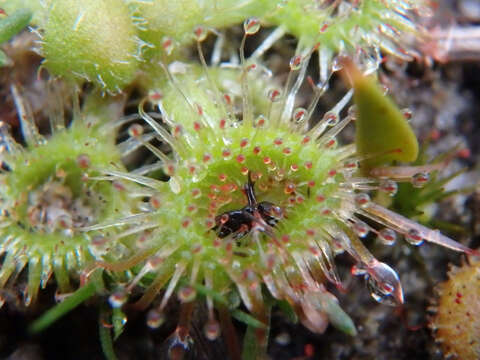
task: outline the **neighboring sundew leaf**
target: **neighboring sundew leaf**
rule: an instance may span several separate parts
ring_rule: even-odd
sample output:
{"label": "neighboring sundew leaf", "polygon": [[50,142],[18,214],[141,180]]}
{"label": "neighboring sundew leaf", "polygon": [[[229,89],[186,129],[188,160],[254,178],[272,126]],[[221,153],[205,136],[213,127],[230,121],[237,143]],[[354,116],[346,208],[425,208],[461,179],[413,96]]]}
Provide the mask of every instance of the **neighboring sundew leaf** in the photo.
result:
{"label": "neighboring sundew leaf", "polygon": [[21,9],[0,20],[0,43],[3,43],[9,40],[15,35],[28,25],[31,19],[32,15],[31,11],[26,9]]}
{"label": "neighboring sundew leaf", "polygon": [[354,324],[352,320],[342,309],[339,305],[335,297],[330,296],[323,297],[323,305],[328,316],[330,322],[334,327],[351,336],[357,336],[357,331]]}
{"label": "neighboring sundew leaf", "polygon": [[384,95],[382,91],[374,79],[363,75],[350,60],[344,60],[346,74],[351,81],[354,89],[354,101],[357,108],[356,133],[356,143],[358,155],[368,157],[362,164],[368,169],[394,160],[404,162],[410,162],[417,159],[419,148],[416,136],[402,113],[390,98]]}

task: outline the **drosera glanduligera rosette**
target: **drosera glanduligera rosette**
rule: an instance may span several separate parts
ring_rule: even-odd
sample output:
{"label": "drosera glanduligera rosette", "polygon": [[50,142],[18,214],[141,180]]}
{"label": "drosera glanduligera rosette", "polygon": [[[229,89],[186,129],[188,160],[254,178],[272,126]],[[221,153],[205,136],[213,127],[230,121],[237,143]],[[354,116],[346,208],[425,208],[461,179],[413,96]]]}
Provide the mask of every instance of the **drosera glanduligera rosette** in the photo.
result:
{"label": "drosera glanduligera rosette", "polygon": [[[120,227],[131,234],[138,233],[136,242],[128,259],[116,262],[102,262],[97,266],[113,272],[137,269],[132,280],[109,297],[113,307],[121,307],[137,285],[147,286],[144,295],[134,304],[139,308],[151,307],[147,317],[147,324],[154,329],[164,323],[167,303],[175,293],[182,304],[179,325],[170,340],[185,351],[191,349],[189,326],[196,298],[204,298],[208,309],[208,320],[204,328],[206,338],[217,339],[222,329],[214,310],[232,293],[238,293],[244,305],[258,321],[268,322],[265,290],[275,299],[288,302],[304,325],[314,332],[322,333],[329,323],[352,335],[356,333],[354,324],[338,304],[337,299],[325,286],[328,281],[343,290],[342,281],[336,271],[334,260],[336,253],[347,252],[353,259],[352,273],[364,277],[373,298],[379,302],[397,305],[403,303],[403,292],[398,274],[390,266],[374,257],[360,240],[372,232],[383,244],[392,245],[399,236],[415,246],[427,240],[460,252],[477,253],[434,230],[431,230],[377,204],[370,199],[369,191],[379,191],[394,196],[398,181],[408,181],[417,186],[423,186],[429,166],[380,166],[378,159],[414,161],[418,149],[413,133],[394,104],[384,96],[373,80],[365,77],[348,58],[340,58],[336,68],[327,67],[328,75],[343,68],[353,88],[316,122],[311,116],[327,86],[309,80],[313,94],[310,104],[304,108],[294,106],[300,86],[304,81],[308,62],[317,46],[296,55],[290,60],[290,71],[284,87],[277,87],[254,60],[244,58],[244,44],[247,37],[259,31],[259,21],[252,17],[244,23],[245,33],[240,50],[240,64],[220,67],[208,67],[203,59],[201,41],[205,39],[204,32],[196,31],[202,65],[160,63],[167,77],[151,88],[149,95],[139,106],[139,112],[145,123],[131,124],[129,134],[153,153],[158,160],[150,169],[161,168],[170,178],[167,183],[148,176],[148,170],[141,173],[104,169],[103,173],[111,180],[129,180],[143,186],[147,201],[140,211],[124,218],[94,225],[87,229],[94,231]],[[373,113],[377,120],[388,123],[386,136],[392,143],[364,146],[361,134],[356,144],[340,145],[336,136],[354,119],[362,126]],[[171,153],[164,152],[145,138],[153,136],[169,146]],[[265,346],[265,329],[259,325],[256,332],[260,347]],[[155,117],[144,110],[149,102],[159,111]],[[257,101],[260,87],[267,102]]]}
{"label": "drosera glanduligera rosette", "polygon": [[[0,200],[1,214],[0,222],[1,252],[4,256],[0,272],[0,288],[5,289],[15,282],[24,269],[28,272],[24,296],[25,305],[33,304],[40,288],[45,288],[51,277],[55,277],[60,294],[71,292],[77,285],[79,276],[97,255],[105,253],[103,237],[86,234],[82,228],[112,217],[131,212],[126,196],[119,194],[117,188],[123,186],[119,181],[115,184],[90,179],[100,174],[95,168],[111,167],[115,163],[122,168],[120,155],[111,136],[115,131],[108,125],[110,120],[119,114],[120,104],[96,99],[94,95],[87,101],[80,112],[76,103],[72,122],[68,124],[62,109],[51,109],[50,126],[51,134],[47,136],[40,135],[30,108],[19,87],[12,85],[11,91],[20,120],[23,145],[14,139],[7,124],[1,122],[1,157],[2,163]],[[107,117],[103,111],[108,108],[110,112]],[[112,259],[117,251],[111,248]]]}

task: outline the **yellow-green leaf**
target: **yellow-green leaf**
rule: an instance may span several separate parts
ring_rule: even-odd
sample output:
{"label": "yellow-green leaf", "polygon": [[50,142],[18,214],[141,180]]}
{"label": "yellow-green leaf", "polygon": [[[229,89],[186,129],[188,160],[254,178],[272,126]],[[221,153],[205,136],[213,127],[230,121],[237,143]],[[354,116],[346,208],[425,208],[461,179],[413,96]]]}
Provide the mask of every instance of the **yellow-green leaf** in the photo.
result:
{"label": "yellow-green leaf", "polygon": [[352,81],[354,92],[354,99],[357,109],[356,134],[356,143],[358,155],[370,157],[363,162],[363,166],[367,169],[395,160],[405,162],[414,161],[418,155],[418,141],[411,127],[400,110],[392,100],[386,96],[373,78],[364,76],[351,64],[347,64],[347,72]]}

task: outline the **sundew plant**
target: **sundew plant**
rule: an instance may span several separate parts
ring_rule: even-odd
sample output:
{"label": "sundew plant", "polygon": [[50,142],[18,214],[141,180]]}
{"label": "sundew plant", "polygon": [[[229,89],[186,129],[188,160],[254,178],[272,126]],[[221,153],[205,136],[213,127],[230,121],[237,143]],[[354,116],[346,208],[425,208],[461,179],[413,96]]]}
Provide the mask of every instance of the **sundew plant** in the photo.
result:
{"label": "sundew plant", "polygon": [[[180,74],[173,74],[166,65],[167,84],[152,92],[146,100],[155,106],[170,132],[144,110],[145,103],[140,104],[140,115],[147,125],[132,124],[128,132],[151,151],[170,178],[166,183],[146,176],[116,171],[104,171],[113,180],[130,180],[144,186],[150,198],[146,210],[112,222],[91,226],[90,231],[122,226],[130,233],[138,230],[137,249],[128,260],[99,266],[112,271],[125,270],[137,264],[142,264],[135,278],[124,290],[114,294],[113,306],[119,306],[131,288],[149,274],[155,275],[136,305],[145,309],[159,296],[159,302],[149,311],[147,322],[153,328],[160,326],[166,317],[165,308],[175,291],[182,305],[182,316],[175,334],[178,343],[189,349],[188,320],[192,315],[193,301],[202,293],[208,307],[209,319],[205,326],[205,335],[212,340],[220,334],[220,327],[215,315],[215,300],[225,299],[232,290],[237,291],[245,306],[257,320],[266,323],[268,311],[265,290],[272,298],[289,303],[302,323],[314,332],[323,332],[329,322],[351,335],[356,333],[353,323],[340,308],[334,295],[326,289],[325,282],[330,282],[342,289],[342,282],[333,263],[335,255],[346,250],[354,260],[352,274],[363,276],[374,299],[386,304],[402,304],[403,292],[398,275],[390,266],[376,259],[360,240],[373,232],[383,244],[392,245],[399,236],[415,246],[427,240],[468,254],[473,251],[435,231],[422,226],[371,201],[369,191],[381,191],[393,196],[397,188],[396,181],[408,181],[420,187],[427,181],[428,166],[380,166],[369,169],[369,160],[386,154],[362,155],[354,144],[339,146],[335,136],[352,121],[380,112],[394,118],[403,116],[371,81],[359,73],[348,60],[339,60],[353,83],[353,88],[313,126],[308,125],[317,101],[325,89],[313,85],[313,100],[306,109],[293,106],[298,87],[304,80],[309,53],[291,58],[288,80],[283,88],[272,87],[268,79],[259,87],[266,89],[267,105],[253,99],[249,87],[258,86],[261,70],[247,60],[232,69],[210,68],[197,69],[198,65],[183,64]],[[172,148],[173,156],[169,156],[143,139],[146,127]],[[416,147],[408,138],[409,129],[403,121],[394,126],[405,147]],[[392,140],[387,156],[412,156],[406,151],[399,151]],[[255,19],[248,19],[244,24],[246,36],[251,34]],[[356,105],[345,109],[355,91],[365,93],[356,97]],[[266,339],[260,326],[256,331],[259,345]],[[237,113],[235,103],[240,105],[242,111]]]}
{"label": "sundew plant", "polygon": [[[417,247],[426,241],[472,255],[479,254],[435,230],[427,228],[372,201],[372,192],[395,196],[398,182],[410,182],[419,188],[438,165],[411,166],[398,164],[416,160],[418,147],[413,131],[392,100],[386,97],[374,78],[384,51],[405,61],[420,56],[403,36],[422,36],[413,19],[429,11],[427,5],[404,1],[270,1],[227,3],[208,2],[116,1],[101,2],[43,1],[34,15],[44,67],[72,83],[93,82],[104,96],[95,112],[99,123],[88,122],[88,111],[77,110],[69,128],[55,117],[49,141],[39,134],[16,87],[12,87],[26,147],[17,143],[4,125],[1,132],[3,144],[2,239],[3,264],[0,274],[0,286],[12,286],[24,268],[28,268],[27,306],[34,301],[40,285],[44,288],[53,271],[61,292],[70,291],[73,283],[80,283],[80,289],[46,315],[54,319],[67,310],[64,304],[77,302],[89,285],[89,296],[107,294],[114,316],[130,305],[137,310],[146,310],[146,325],[155,330],[169,318],[168,306],[176,297],[180,304],[179,324],[167,342],[166,358],[179,359],[193,354],[196,346],[189,332],[197,306],[207,307],[204,337],[212,342],[228,330],[230,314],[247,323],[245,358],[266,357],[270,308],[279,303],[291,310],[304,326],[316,333],[323,333],[329,324],[355,337],[357,331],[352,320],[342,309],[331,287],[345,292],[344,284],[335,266],[335,255],[346,252],[352,260],[351,274],[363,277],[373,298],[380,303],[399,306],[405,300],[399,276],[392,266],[375,258],[361,240],[373,234],[382,244],[393,245],[398,237]],[[284,81],[269,70],[262,59],[285,34],[294,35],[299,41]],[[144,97],[136,101],[139,113],[109,117],[110,93],[129,95],[135,86]],[[320,98],[328,91],[331,76],[339,72],[348,88],[334,106],[318,115]],[[274,27],[270,34],[247,57],[246,44],[263,25]],[[243,33],[238,45],[227,44],[224,29],[243,22]],[[350,123],[356,123],[356,141],[351,144],[340,144],[338,136]],[[145,149],[155,160],[129,160],[129,172],[121,161]],[[108,330],[101,329],[102,345],[107,357],[114,357]],[[213,60],[206,62],[203,48],[212,36],[217,37],[211,51]],[[318,81],[307,75],[314,56],[318,65]],[[199,61],[192,61],[188,49],[195,48]],[[299,107],[306,89],[311,101]],[[44,317],[34,328],[39,329],[49,322]],[[117,336],[125,323],[113,324]],[[129,137],[115,144],[116,133]],[[230,356],[239,358],[238,350],[232,347]]]}
{"label": "sundew plant", "polygon": [[[1,122],[2,152],[2,165],[0,200],[2,209],[0,223],[2,240],[1,253],[5,255],[0,272],[0,282],[3,289],[10,279],[17,278],[24,268],[28,270],[28,278],[24,301],[27,306],[35,302],[40,287],[44,289],[51,276],[55,277],[61,294],[72,290],[70,276],[77,277],[92,260],[100,238],[93,238],[78,229],[109,217],[113,213],[119,214],[128,212],[128,203],[123,195],[117,193],[115,184],[87,180],[99,173],[94,167],[101,166],[111,167],[115,163],[120,166],[120,153],[109,135],[111,128],[104,123],[110,119],[105,113],[97,113],[103,106],[96,100],[92,111],[87,104],[81,113],[78,109],[71,124],[67,127],[61,114],[52,112],[50,125],[52,133],[49,137],[41,136],[35,124],[31,110],[17,86],[12,86],[11,90],[20,119],[25,147],[17,142],[9,132],[9,125]],[[60,94],[58,89],[52,93]]]}

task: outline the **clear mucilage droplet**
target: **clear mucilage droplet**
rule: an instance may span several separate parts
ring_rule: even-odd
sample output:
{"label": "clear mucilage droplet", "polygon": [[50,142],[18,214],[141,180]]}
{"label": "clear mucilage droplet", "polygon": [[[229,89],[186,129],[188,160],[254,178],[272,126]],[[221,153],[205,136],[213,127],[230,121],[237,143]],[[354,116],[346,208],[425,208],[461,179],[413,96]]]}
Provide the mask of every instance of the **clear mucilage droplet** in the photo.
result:
{"label": "clear mucilage droplet", "polygon": [[190,302],[194,300],[196,296],[196,292],[194,288],[190,286],[186,286],[179,289],[178,293],[178,297],[181,302],[184,303]]}
{"label": "clear mucilage droplet", "polygon": [[289,64],[290,68],[292,71],[299,70],[302,64],[302,57],[299,55],[295,55],[297,56],[292,57]]}
{"label": "clear mucilage droplet", "polygon": [[129,126],[128,131],[127,130],[129,136],[135,138],[139,137],[143,134],[144,130],[142,126],[140,124],[136,124],[136,123]]}
{"label": "clear mucilage droplet", "polygon": [[388,180],[383,180],[381,181],[379,186],[381,191],[386,193],[386,194],[390,196],[394,196],[397,193],[398,189],[398,185],[395,181],[386,179]]}
{"label": "clear mucilage droplet", "polygon": [[423,173],[418,173],[413,176],[411,182],[414,187],[419,188],[423,187],[429,180],[429,175],[426,173],[421,172]]}
{"label": "clear mucilage droplet", "polygon": [[382,244],[390,246],[394,244],[396,240],[396,235],[395,231],[389,228],[383,228],[385,229],[381,229],[378,233],[378,238]]}
{"label": "clear mucilage droplet", "polygon": [[255,119],[254,124],[256,128],[261,128],[266,127],[268,121],[266,117],[263,115],[261,114]]}
{"label": "clear mucilage droplet", "polygon": [[208,32],[206,28],[202,26],[196,26],[194,30],[194,35],[197,41],[199,42],[203,42],[206,38],[208,34]]}
{"label": "clear mucilage droplet", "polygon": [[165,321],[165,315],[161,312],[155,309],[153,309],[148,312],[146,322],[148,327],[152,329],[156,329],[160,327]]}
{"label": "clear mucilage droplet", "polygon": [[333,126],[335,125],[339,122],[339,118],[338,114],[330,111],[326,113],[325,112],[323,119],[327,124],[329,126]]}
{"label": "clear mucilage droplet", "polygon": [[368,194],[364,193],[359,193],[355,196],[354,200],[356,205],[363,208],[368,206],[368,205],[370,201],[370,197]]}
{"label": "clear mucilage droplet", "polygon": [[172,38],[165,36],[162,39],[162,46],[165,52],[168,56],[172,54],[174,47],[174,43]]}
{"label": "clear mucilage droplet", "polygon": [[123,289],[121,289],[114,292],[114,293],[109,296],[109,304],[110,304],[112,308],[119,308],[127,301],[128,297],[127,292]]}
{"label": "clear mucilage droplet", "polygon": [[423,237],[420,234],[418,230],[414,229],[410,229],[406,235],[405,233],[405,240],[410,244],[416,246],[420,246],[424,241]]}
{"label": "clear mucilage droplet", "polygon": [[292,117],[293,121],[298,124],[303,122],[305,119],[307,114],[307,110],[301,107],[299,107],[294,110]]}
{"label": "clear mucilage droplet", "polygon": [[246,19],[244,22],[244,30],[246,35],[252,35],[259,31],[260,29],[260,21],[259,19],[255,17],[253,17]]}
{"label": "clear mucilage droplet", "polygon": [[356,221],[353,226],[354,229],[358,236],[362,238],[366,236],[369,233],[370,229],[368,225],[365,222],[361,221]]}
{"label": "clear mucilage droplet", "polygon": [[380,303],[392,306],[398,305],[393,296],[392,298],[390,287],[387,287],[387,290],[385,290],[385,287],[377,282],[374,278],[370,276],[365,276],[367,288],[371,295],[374,300]]}
{"label": "clear mucilage droplet", "polygon": [[338,56],[336,56],[332,61],[331,68],[332,72],[336,72],[343,69],[342,56],[340,55]]}
{"label": "clear mucilage droplet", "polygon": [[207,322],[204,327],[204,333],[207,339],[211,341],[213,341],[217,339],[220,335],[221,331],[220,325],[217,320],[212,319]]}
{"label": "clear mucilage droplet", "polygon": [[277,102],[281,99],[281,95],[282,95],[281,91],[277,89],[270,89],[267,93],[267,95],[268,99],[272,102]]}
{"label": "clear mucilage droplet", "polygon": [[399,278],[396,272],[391,267],[384,263],[374,260],[368,265],[365,277],[367,287],[371,295],[377,302],[388,305],[395,306],[399,305],[403,303],[403,292]]}
{"label": "clear mucilage droplet", "polygon": [[173,334],[168,337],[162,345],[160,351],[160,359],[177,360],[192,360],[197,359],[194,344],[194,342],[191,336],[187,333],[182,336],[179,335],[180,331],[176,330]]}

